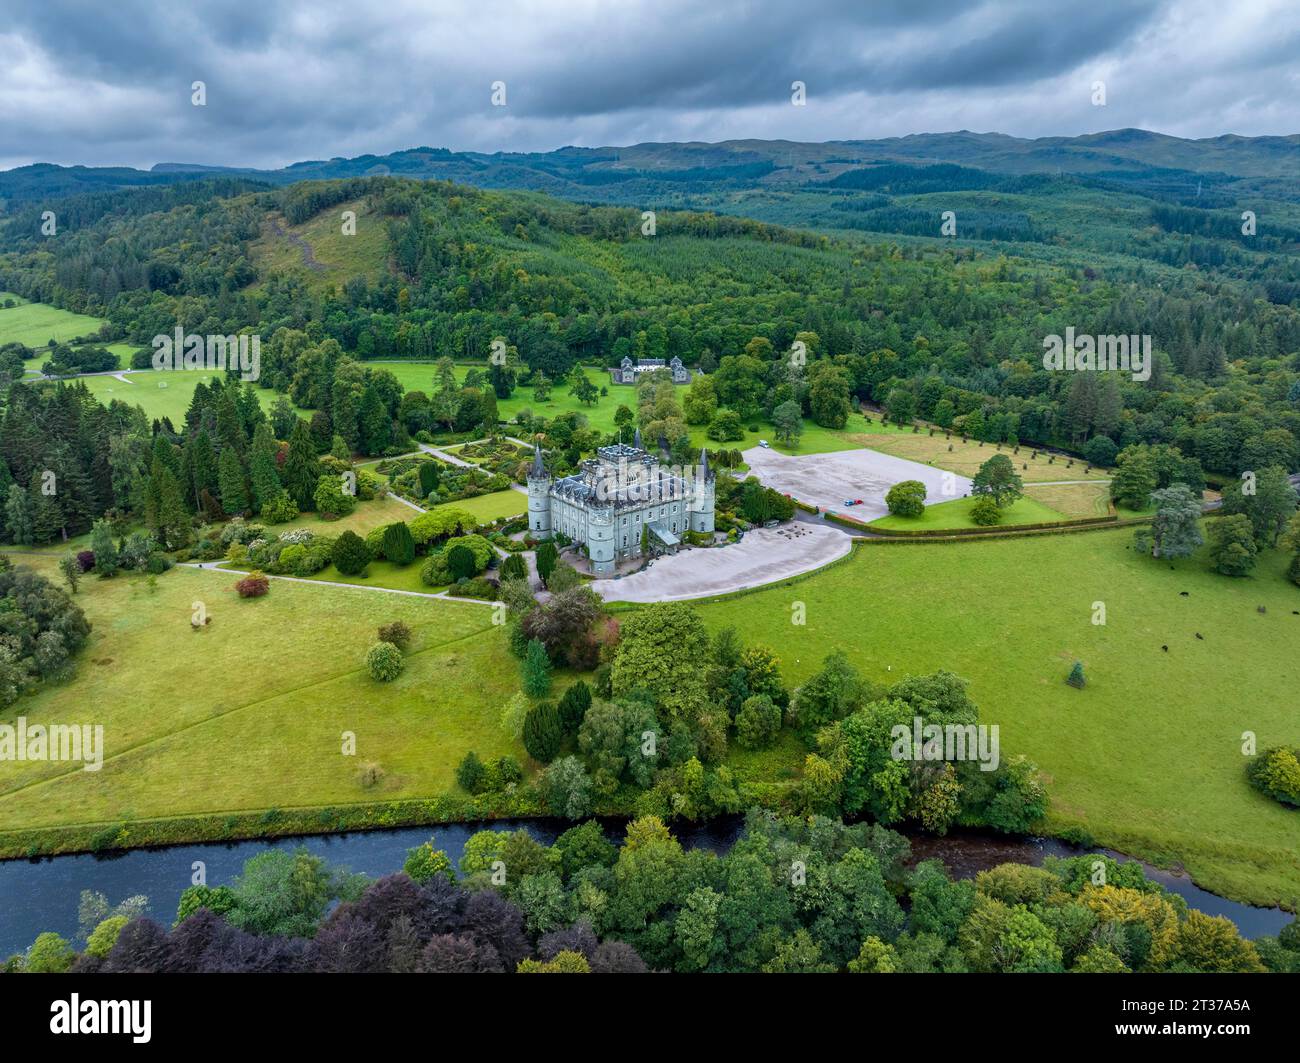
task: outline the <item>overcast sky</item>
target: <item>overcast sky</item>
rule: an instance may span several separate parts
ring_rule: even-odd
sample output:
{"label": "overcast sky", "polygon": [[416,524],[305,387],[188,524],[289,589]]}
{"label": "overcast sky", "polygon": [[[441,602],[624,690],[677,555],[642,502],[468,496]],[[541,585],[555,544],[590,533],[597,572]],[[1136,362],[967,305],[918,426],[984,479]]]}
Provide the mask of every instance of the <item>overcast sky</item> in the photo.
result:
{"label": "overcast sky", "polygon": [[[1300,133],[1300,4],[1295,0],[767,0],[395,0],[337,3],[326,0],[102,0],[6,0],[0,31],[0,169],[35,162],[146,167],[161,161],[261,167],[425,145],[460,150],[521,151],[665,141],[779,138],[816,142],[967,129],[1025,136],[1069,135],[1133,126],[1189,137]],[[791,105],[791,81],[807,84],[807,106]],[[206,82],[207,106],[190,103],[194,81]],[[506,107],[490,104],[494,81],[506,83]],[[1091,103],[1095,81],[1106,83],[1106,106]]]}

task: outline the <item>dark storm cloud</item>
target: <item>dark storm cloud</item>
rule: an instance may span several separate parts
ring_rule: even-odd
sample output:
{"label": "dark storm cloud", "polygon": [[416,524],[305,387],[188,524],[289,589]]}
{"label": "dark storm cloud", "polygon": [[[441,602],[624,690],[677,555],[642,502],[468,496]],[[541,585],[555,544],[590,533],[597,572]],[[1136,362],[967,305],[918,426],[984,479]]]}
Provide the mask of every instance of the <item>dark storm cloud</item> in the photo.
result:
{"label": "dark storm cloud", "polygon": [[[967,127],[1023,135],[1069,134],[1134,125],[1185,135],[1285,133],[1300,129],[1297,82],[1300,18],[1290,0],[1099,0],[1093,3],[1014,0],[801,0],[797,3],[681,0],[438,0],[390,0],[385,5],[297,0],[231,0],[203,5],[147,0],[88,5],[60,0],[11,0],[0,30],[0,166],[43,161],[97,165],[189,161],[236,166],[275,166],[299,159],[388,151],[422,144],[479,150],[542,150],[566,144],[616,144],[650,140],[845,139]],[[490,106],[490,85],[499,79],[507,84],[507,107]],[[1105,109],[1089,103],[1094,79],[1109,85]],[[808,106],[791,107],[792,81],[807,84]],[[207,107],[191,106],[191,83],[207,86]]]}

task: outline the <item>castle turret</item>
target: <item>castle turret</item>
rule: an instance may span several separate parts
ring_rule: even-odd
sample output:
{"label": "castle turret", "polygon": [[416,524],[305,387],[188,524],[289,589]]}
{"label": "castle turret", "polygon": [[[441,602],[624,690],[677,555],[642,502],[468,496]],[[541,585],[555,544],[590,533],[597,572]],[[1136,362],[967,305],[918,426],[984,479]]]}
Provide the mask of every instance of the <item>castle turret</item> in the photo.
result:
{"label": "castle turret", "polygon": [[715,475],[710,468],[706,449],[702,449],[694,483],[687,504],[690,531],[698,533],[713,533],[715,529]]}
{"label": "castle turret", "polygon": [[544,465],[540,444],[535,443],[534,457],[527,476],[529,532],[534,539],[550,539],[552,529],[551,522],[550,492],[552,480]]}
{"label": "castle turret", "polygon": [[644,449],[640,428],[638,427],[635,431],[633,445],[635,449],[640,450]]}
{"label": "castle turret", "polygon": [[614,507],[608,502],[594,502],[587,513],[587,551],[593,575],[600,577],[613,575],[615,571],[616,553]]}

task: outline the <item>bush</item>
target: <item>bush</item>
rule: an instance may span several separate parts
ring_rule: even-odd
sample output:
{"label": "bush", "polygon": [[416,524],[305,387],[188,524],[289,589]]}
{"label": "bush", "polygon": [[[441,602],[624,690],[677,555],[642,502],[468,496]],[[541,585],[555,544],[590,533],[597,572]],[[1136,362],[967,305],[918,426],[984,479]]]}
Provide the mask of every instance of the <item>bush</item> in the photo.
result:
{"label": "bush", "polygon": [[340,573],[346,575],[358,575],[365,571],[370,561],[370,552],[364,540],[352,530],[346,530],[335,540],[331,553],[331,559]]}
{"label": "bush", "polygon": [[384,530],[382,545],[384,557],[395,564],[404,565],[411,563],[415,557],[415,543],[409,528],[405,522],[399,521],[388,525]]}
{"label": "bush", "polygon": [[89,550],[83,550],[76,553],[76,560],[82,572],[89,572],[95,566],[95,555],[93,551]]}
{"label": "bush", "polygon": [[254,598],[266,595],[269,590],[269,578],[260,571],[253,571],[235,584],[235,589],[241,598]]}
{"label": "bush", "polygon": [[737,744],[746,749],[760,749],[770,745],[779,732],[782,718],[782,710],[767,694],[752,696],[744,701],[736,717]]}
{"label": "bush", "polygon": [[1261,792],[1286,805],[1300,807],[1300,749],[1284,747],[1275,747],[1263,751],[1248,763],[1247,773],[1250,784]]}
{"label": "bush", "polygon": [[269,524],[281,524],[297,518],[300,514],[299,508],[285,490],[263,505],[259,515]]}
{"label": "bush", "polygon": [[391,643],[382,641],[373,644],[367,652],[365,660],[368,673],[373,679],[383,682],[389,682],[397,678],[404,669],[404,661],[400,650]]}
{"label": "bush", "polygon": [[392,644],[400,650],[405,651],[410,644],[412,633],[409,627],[404,622],[398,620],[380,626],[378,630],[379,641]]}
{"label": "bush", "polygon": [[447,570],[452,580],[470,579],[478,572],[474,555],[470,549],[463,545],[456,545],[445,552],[445,561]]}
{"label": "bush", "polygon": [[558,710],[562,726],[566,733],[576,733],[582,722],[592,702],[591,688],[584,681],[580,680],[563,693],[559,703]]}
{"label": "bush", "polygon": [[922,482],[914,480],[904,480],[892,486],[886,496],[886,503],[890,513],[907,518],[919,517],[924,513],[927,490]]}
{"label": "bush", "polygon": [[970,517],[974,524],[983,527],[993,526],[999,523],[1001,519],[1001,510],[992,495],[980,495],[970,508]]}
{"label": "bush", "polygon": [[503,561],[501,568],[501,579],[519,579],[527,577],[527,563],[521,554],[513,553]]}
{"label": "bush", "polygon": [[456,770],[456,777],[458,785],[471,794],[480,793],[481,785],[487,773],[483,763],[475,752],[469,751],[461,761]]}
{"label": "bush", "polygon": [[558,712],[554,703],[544,700],[533,706],[525,717],[523,736],[524,745],[531,757],[539,762],[549,763],[559,751],[563,738],[563,733]]}
{"label": "bush", "polygon": [[350,514],[355,510],[356,500],[352,495],[344,491],[340,477],[331,473],[320,476],[313,498],[317,510],[324,519],[342,517]]}

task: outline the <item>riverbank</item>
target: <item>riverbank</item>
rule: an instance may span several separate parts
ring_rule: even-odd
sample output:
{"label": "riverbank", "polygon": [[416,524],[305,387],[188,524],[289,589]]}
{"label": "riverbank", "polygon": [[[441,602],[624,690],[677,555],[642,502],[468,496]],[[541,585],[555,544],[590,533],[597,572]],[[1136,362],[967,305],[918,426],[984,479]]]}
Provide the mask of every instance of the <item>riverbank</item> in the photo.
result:
{"label": "riverbank", "polygon": [[[172,921],[181,893],[192,883],[196,865],[201,865],[207,885],[227,885],[241,872],[244,862],[264,851],[304,848],[332,864],[377,878],[400,870],[407,851],[432,838],[458,864],[468,837],[481,830],[526,830],[541,843],[551,845],[572,822],[545,817],[390,828],[160,847],[100,855],[82,854],[0,863],[0,958],[26,947],[40,933],[51,929],[72,940],[77,934],[77,907],[82,890],[101,891],[112,904],[138,894],[149,898],[151,916],[167,925]],[[988,868],[1011,862],[1040,866],[1048,856],[1068,857],[1096,851],[1123,862],[1131,858],[1109,850],[1081,848],[1050,838],[1005,836],[962,830],[942,837],[906,833],[912,848],[910,866],[926,859],[940,859],[955,878],[969,878]],[[1247,938],[1275,934],[1292,919],[1283,909],[1257,908],[1201,890],[1186,876],[1144,865],[1145,874],[1186,899],[1192,908],[1231,919]],[[670,827],[683,846],[723,853],[729,849],[743,829],[744,817],[734,815],[698,823],[675,823]],[[621,842],[627,819],[601,818],[601,824],[611,841]]]}

